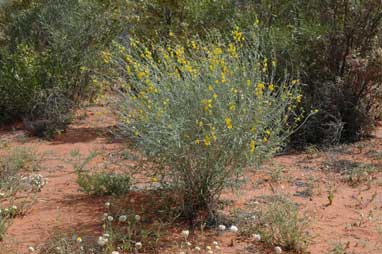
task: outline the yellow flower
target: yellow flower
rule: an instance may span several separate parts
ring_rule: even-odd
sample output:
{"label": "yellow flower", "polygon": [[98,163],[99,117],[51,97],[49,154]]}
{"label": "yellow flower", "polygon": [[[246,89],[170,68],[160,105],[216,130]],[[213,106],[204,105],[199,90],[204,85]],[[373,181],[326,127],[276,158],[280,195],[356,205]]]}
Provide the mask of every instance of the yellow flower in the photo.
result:
{"label": "yellow flower", "polygon": [[208,99],[204,99],[203,101],[202,99],[202,104],[205,111],[210,111],[208,110],[212,108],[212,100],[210,99],[206,100]]}
{"label": "yellow flower", "polygon": [[214,100],[215,99],[219,98],[218,97],[218,96],[215,92],[213,95]]}
{"label": "yellow flower", "polygon": [[198,139],[196,139],[195,142],[195,144],[200,144],[200,140]]}
{"label": "yellow flower", "polygon": [[251,85],[251,80],[247,80],[247,86],[250,87]]}
{"label": "yellow flower", "polygon": [[230,55],[231,56],[235,58],[238,56],[236,48],[234,44],[232,43],[230,43],[228,47],[228,50],[227,50]]}
{"label": "yellow flower", "polygon": [[232,129],[233,125],[232,127],[232,122],[230,118],[226,117],[228,118],[225,118],[226,127],[229,129]]}
{"label": "yellow flower", "polygon": [[192,50],[193,49],[197,49],[198,47],[198,46],[195,41],[191,41]]}
{"label": "yellow flower", "polygon": [[108,51],[104,51],[100,52],[102,53],[102,58],[105,64],[108,64],[111,60],[111,53]]}
{"label": "yellow flower", "polygon": [[205,146],[209,146],[211,144],[211,140],[209,136],[207,135],[209,134],[206,134],[204,140],[204,144]]}
{"label": "yellow flower", "polygon": [[208,88],[209,91],[213,91],[213,86],[211,85],[209,85]]}
{"label": "yellow flower", "polygon": [[159,181],[157,177],[153,177],[151,178],[152,182],[157,183],[155,182],[159,182]]}
{"label": "yellow flower", "polygon": [[271,83],[268,87],[268,88],[271,92],[274,91],[274,85],[272,84]]}
{"label": "yellow flower", "polygon": [[213,54],[216,56],[218,56],[222,54],[223,52],[221,48],[220,47],[217,47],[213,50]]}
{"label": "yellow flower", "polygon": [[170,30],[169,35],[170,37],[174,37],[174,33],[171,31]]}
{"label": "yellow flower", "polygon": [[268,142],[268,138],[266,137],[264,137],[263,140],[264,143]]}
{"label": "yellow flower", "polygon": [[255,142],[253,139],[250,143],[250,152],[253,153],[254,153],[255,149]]}
{"label": "yellow flower", "polygon": [[270,130],[266,130],[265,132],[269,137],[271,135],[271,131]]}
{"label": "yellow flower", "polygon": [[143,71],[139,71],[138,73],[137,71],[137,76],[139,80],[142,80],[146,75],[147,74]]}
{"label": "yellow flower", "polygon": [[242,32],[241,33],[237,27],[233,32],[232,30],[232,35],[234,40],[238,42],[244,41],[245,39]]}
{"label": "yellow flower", "polygon": [[299,80],[293,80],[291,81],[292,85],[296,85],[295,84],[299,83]]}
{"label": "yellow flower", "polygon": [[298,95],[296,98],[296,100],[299,104],[302,100],[302,95]]}
{"label": "yellow flower", "polygon": [[230,111],[234,111],[236,109],[235,104],[231,102],[229,105],[229,109]]}

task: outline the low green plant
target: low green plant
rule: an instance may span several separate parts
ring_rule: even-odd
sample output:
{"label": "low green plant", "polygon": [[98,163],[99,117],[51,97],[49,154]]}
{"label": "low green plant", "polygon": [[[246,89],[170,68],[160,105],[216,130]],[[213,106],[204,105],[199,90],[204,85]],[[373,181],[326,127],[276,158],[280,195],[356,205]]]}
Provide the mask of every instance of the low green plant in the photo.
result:
{"label": "low green plant", "polygon": [[78,172],[78,177],[77,182],[80,186],[80,190],[90,195],[98,196],[109,195],[122,195],[126,194],[130,191],[131,187],[131,179],[130,175],[124,174],[112,173],[102,172],[93,174],[89,174],[85,172]]}
{"label": "low green plant", "polygon": [[300,122],[303,116],[293,113],[303,97],[298,92],[298,81],[285,76],[285,80],[273,80],[272,69],[278,64],[270,59],[266,59],[259,53],[256,38],[252,33],[246,35],[237,28],[232,33],[232,37],[224,38],[217,34],[210,34],[209,40],[202,42],[196,38],[190,41],[186,47],[169,42],[165,45],[150,45],[131,39],[129,46],[115,43],[116,53],[104,52],[104,61],[113,64],[119,69],[120,98],[118,102],[119,122],[121,133],[133,140],[138,148],[154,166],[152,174],[161,181],[163,186],[169,186],[183,198],[182,207],[186,218],[193,218],[201,211],[207,211],[211,216],[221,191],[228,186],[236,186],[245,168],[250,165],[259,164],[281,149],[296,126],[295,121]]}
{"label": "low green plant", "polygon": [[38,159],[35,153],[31,150],[23,147],[19,147],[11,150],[4,156],[0,158],[0,190],[5,192],[14,193],[18,189],[20,181],[20,177],[19,173],[21,170],[32,171],[38,171],[39,167]]}
{"label": "low green plant", "polygon": [[309,221],[306,216],[302,216],[300,215],[298,206],[288,198],[281,196],[273,196],[266,200],[268,200],[264,206],[257,208],[254,212],[248,213],[244,216],[239,216],[239,224],[242,233],[247,236],[252,236],[255,234],[259,234],[262,241],[271,246],[281,246],[283,250],[292,251],[299,253],[303,253],[306,249],[311,241],[311,238],[308,233],[308,227]]}
{"label": "low green plant", "polygon": [[336,243],[335,243],[333,247],[328,253],[329,254],[346,254],[349,253],[345,250],[348,248],[348,244],[346,244],[346,245],[340,242]]}

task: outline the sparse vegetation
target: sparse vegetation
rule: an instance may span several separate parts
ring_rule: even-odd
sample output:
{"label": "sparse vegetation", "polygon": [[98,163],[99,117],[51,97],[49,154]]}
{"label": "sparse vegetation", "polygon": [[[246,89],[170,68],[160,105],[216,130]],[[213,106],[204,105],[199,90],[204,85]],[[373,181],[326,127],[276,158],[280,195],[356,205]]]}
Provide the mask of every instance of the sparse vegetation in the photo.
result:
{"label": "sparse vegetation", "polygon": [[258,241],[262,241],[271,246],[281,246],[284,250],[302,253],[306,250],[311,241],[311,237],[308,232],[309,228],[309,221],[307,217],[301,216],[297,204],[285,197],[281,196],[273,196],[266,199],[266,202],[264,206],[258,207],[252,212],[246,215],[238,215],[241,232],[248,237],[256,237],[256,235],[261,235]]}

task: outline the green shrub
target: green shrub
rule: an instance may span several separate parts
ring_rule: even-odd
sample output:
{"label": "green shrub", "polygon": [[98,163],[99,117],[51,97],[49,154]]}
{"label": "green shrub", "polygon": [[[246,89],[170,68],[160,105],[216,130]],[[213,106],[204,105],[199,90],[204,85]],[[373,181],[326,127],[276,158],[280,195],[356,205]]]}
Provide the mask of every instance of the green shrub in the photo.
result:
{"label": "green shrub", "polygon": [[110,10],[93,1],[82,1],[72,0],[66,1],[41,0],[35,1],[10,2],[0,8],[0,29],[3,35],[0,39],[0,74],[2,81],[0,85],[0,122],[23,118],[33,133],[40,135],[50,134],[56,129],[60,130],[64,128],[70,118],[68,114],[73,107],[82,100],[92,98],[97,90],[93,82],[93,73],[98,69],[99,52],[108,45],[118,29],[118,25],[112,17]]}
{"label": "green shrub", "polygon": [[288,71],[301,73],[301,80],[303,84],[304,104],[304,109],[318,108],[321,112],[310,119],[292,138],[294,144],[331,144],[340,142],[353,141],[371,133],[372,128],[380,106],[381,90],[380,92],[381,75],[378,71],[381,67],[381,57],[376,53],[381,44],[378,40],[382,25],[382,6],[378,0],[366,1],[337,0],[333,1],[311,1],[303,3],[299,0],[289,1],[279,1],[259,0],[255,5],[264,36],[263,44],[268,46],[267,52],[276,53],[280,66],[290,66]]}
{"label": "green shrub", "polygon": [[110,52],[103,53],[106,62],[113,61],[119,68],[121,75],[121,98],[119,102],[119,116],[121,131],[136,142],[137,146],[155,166],[155,175],[163,184],[172,186],[183,199],[182,205],[185,217],[192,218],[201,210],[209,210],[211,214],[214,209],[215,202],[224,187],[236,184],[246,166],[259,163],[279,150],[294,128],[286,123],[292,118],[300,121],[302,116],[295,116],[293,112],[302,97],[298,93],[297,80],[274,80],[271,71],[276,65],[274,61],[264,58],[259,54],[257,41],[250,39],[254,36],[249,34],[247,40],[237,27],[232,33],[232,38],[222,38],[218,35],[210,35],[209,42],[202,42],[197,39],[190,41],[187,47],[169,44],[162,46],[157,44],[150,48],[135,40],[131,40],[130,47],[116,46],[120,56],[113,58]]}
{"label": "green shrub", "polygon": [[109,195],[122,195],[126,194],[130,191],[131,185],[131,180],[130,176],[125,174],[109,173],[102,172],[91,175],[83,172],[79,172],[77,182],[81,188],[80,190],[90,195],[98,196]]}

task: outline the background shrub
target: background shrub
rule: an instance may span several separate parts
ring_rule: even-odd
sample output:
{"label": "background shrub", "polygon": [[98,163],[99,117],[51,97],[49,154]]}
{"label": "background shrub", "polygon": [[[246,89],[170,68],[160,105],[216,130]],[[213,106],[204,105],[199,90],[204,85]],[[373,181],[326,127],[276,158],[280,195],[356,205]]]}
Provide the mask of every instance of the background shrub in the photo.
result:
{"label": "background shrub", "polygon": [[[5,122],[11,120],[23,118],[32,123],[29,127],[38,126],[36,132],[40,133],[41,126],[48,127],[46,134],[57,128],[62,129],[67,122],[67,114],[79,101],[93,97],[97,88],[93,83],[93,73],[98,67],[98,62],[99,53],[113,38],[118,26],[107,7],[98,2],[70,0],[66,1],[43,0],[39,1],[12,1],[1,6],[0,27],[1,33],[0,70],[1,81],[0,86],[0,121]],[[33,121],[39,122],[34,126]]]}
{"label": "background shrub", "polygon": [[224,187],[235,185],[242,174],[243,168],[250,164],[259,163],[273,154],[281,147],[294,128],[286,124],[291,118],[302,121],[301,116],[294,115],[294,109],[302,98],[298,93],[298,80],[290,81],[288,77],[282,81],[273,79],[272,70],[276,64],[272,59],[266,59],[259,54],[257,40],[252,40],[253,34],[248,34],[248,40],[238,28],[232,31],[232,38],[223,38],[218,35],[210,35],[208,42],[202,42],[196,38],[190,41],[186,47],[178,44],[163,46],[156,44],[151,47],[133,39],[125,46],[116,44],[117,57],[112,58],[111,53],[105,52],[106,60],[111,59],[120,72],[121,98],[118,103],[120,126],[123,133],[136,141],[136,145],[154,164],[155,177],[162,180],[163,185],[169,185],[177,191],[183,200],[182,204],[184,215],[189,218],[194,218],[199,211],[208,210],[211,216],[214,209],[215,201]]}

